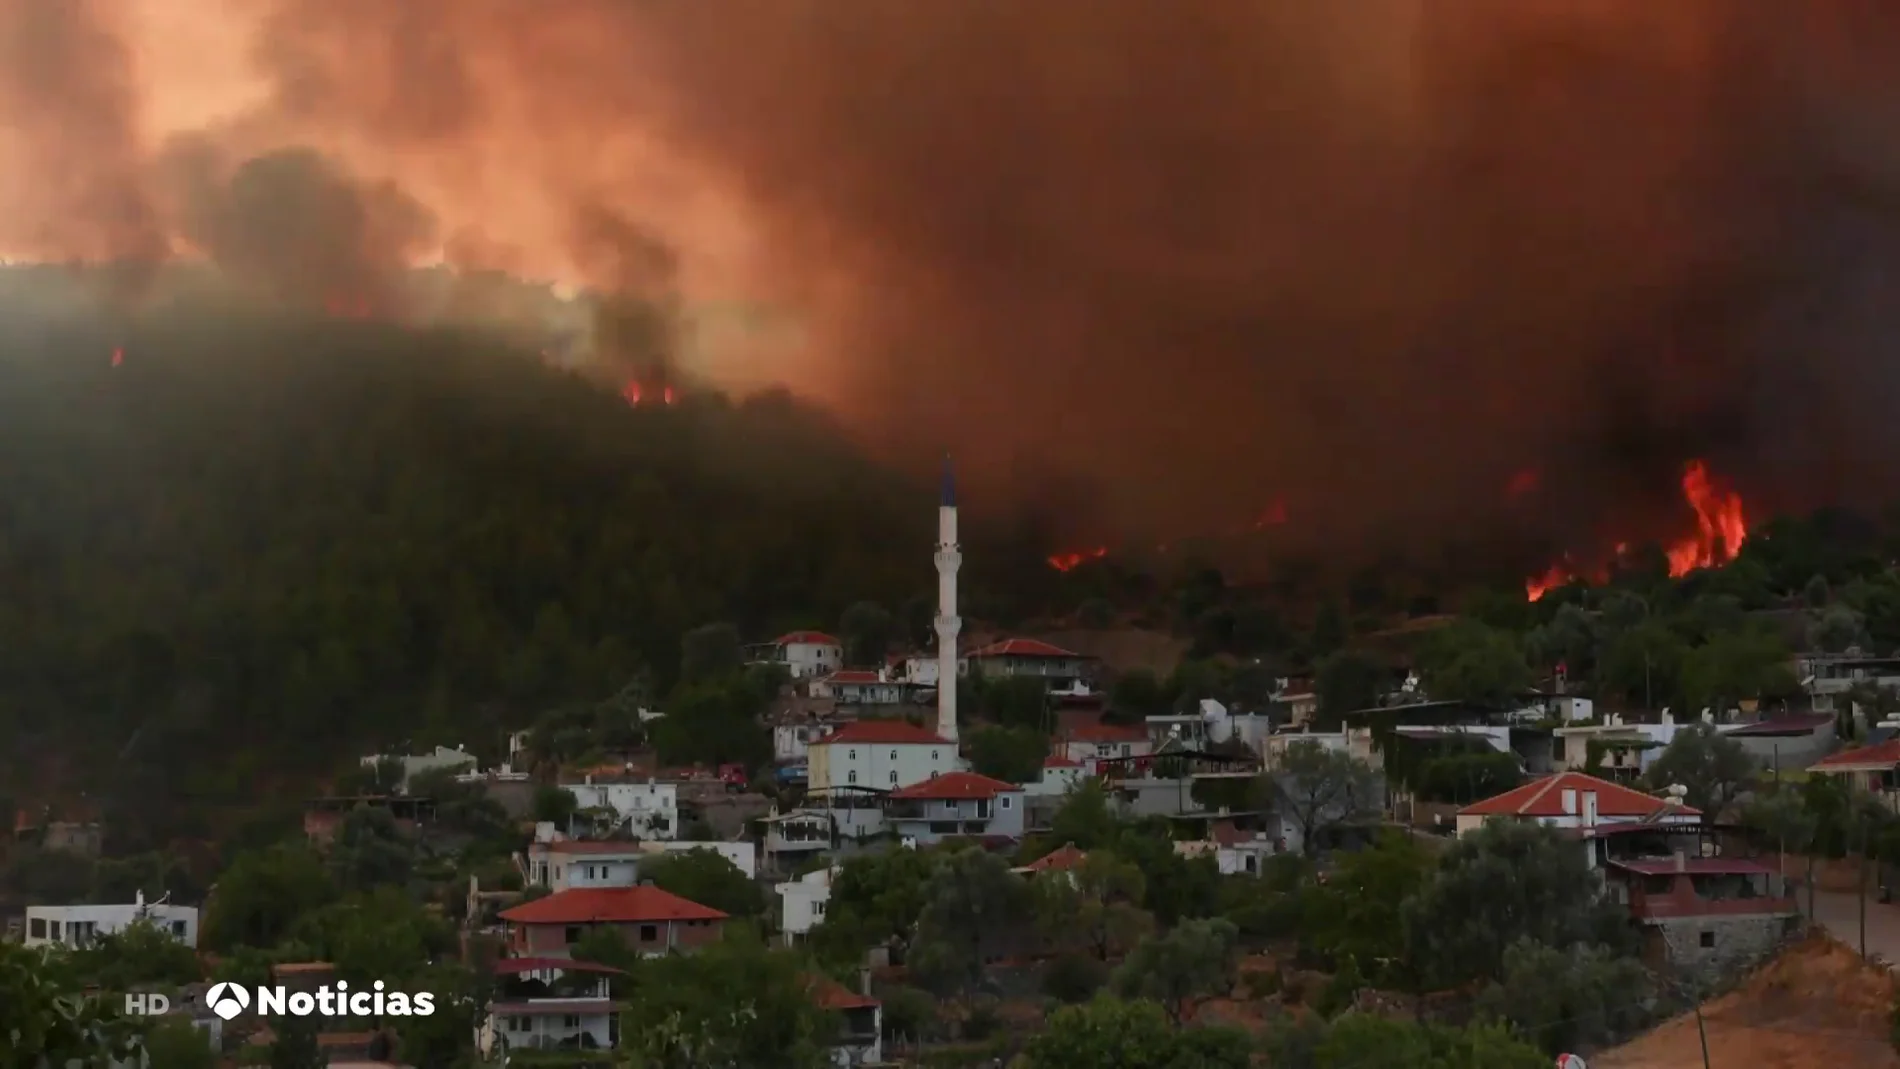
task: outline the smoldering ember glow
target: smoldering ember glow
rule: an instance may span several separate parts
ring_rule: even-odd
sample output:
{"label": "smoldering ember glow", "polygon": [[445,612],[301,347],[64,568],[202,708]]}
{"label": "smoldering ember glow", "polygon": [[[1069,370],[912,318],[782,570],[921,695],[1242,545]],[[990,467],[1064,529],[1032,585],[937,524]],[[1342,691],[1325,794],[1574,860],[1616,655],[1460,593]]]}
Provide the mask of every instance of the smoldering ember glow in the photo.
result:
{"label": "smoldering ember glow", "polygon": [[[675,336],[631,311],[718,299],[764,303],[796,319],[798,344],[760,344],[689,369],[729,385],[783,384],[830,407],[888,456],[957,454],[974,502],[1043,501],[1064,486],[1056,520],[1089,545],[1227,530],[1284,501],[1274,539],[1332,551],[1411,549],[1492,532],[1525,547],[1522,567],[1617,540],[1677,538],[1683,458],[1703,457],[1761,513],[1893,494],[1900,269],[1900,10],[1869,0],[1747,5],[1728,0],[1298,4],[1269,0],[913,0],[836,14],[835,0],[722,0],[716,3],[301,0],[0,0],[0,251],[50,260],[218,259],[279,293],[366,295],[382,313],[390,270],[430,261],[564,281],[628,296],[597,329],[611,351],[683,350]],[[634,366],[622,381],[664,381]]]}

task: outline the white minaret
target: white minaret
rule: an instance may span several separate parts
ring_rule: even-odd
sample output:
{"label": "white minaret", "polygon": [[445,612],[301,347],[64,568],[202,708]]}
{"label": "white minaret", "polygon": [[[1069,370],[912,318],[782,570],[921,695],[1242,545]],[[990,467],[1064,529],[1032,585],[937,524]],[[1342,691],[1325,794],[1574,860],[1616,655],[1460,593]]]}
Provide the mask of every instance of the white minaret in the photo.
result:
{"label": "white minaret", "polygon": [[958,641],[961,625],[957,604],[957,575],[961,559],[958,540],[957,515],[953,475],[949,459],[946,454],[942,478],[939,513],[939,540],[936,548],[935,561],[939,579],[939,610],[934,622],[939,666],[937,734],[953,742],[958,740],[957,707]]}

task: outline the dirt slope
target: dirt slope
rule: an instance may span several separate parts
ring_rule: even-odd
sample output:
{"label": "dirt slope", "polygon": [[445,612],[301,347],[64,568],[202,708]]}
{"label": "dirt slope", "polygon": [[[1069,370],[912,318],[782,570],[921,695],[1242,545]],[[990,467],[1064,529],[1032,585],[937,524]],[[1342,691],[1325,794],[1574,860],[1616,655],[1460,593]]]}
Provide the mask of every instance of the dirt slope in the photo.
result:
{"label": "dirt slope", "polygon": [[[1895,991],[1892,973],[1864,964],[1849,948],[1820,936],[1798,945],[1750,978],[1740,989],[1703,1006],[1708,1035],[1709,1065],[1774,1069],[1900,1069],[1900,1060],[1889,1039],[1889,1015]],[[1694,1069],[1703,1063],[1694,1014],[1673,1020],[1628,1044],[1588,1059],[1591,1069]]]}

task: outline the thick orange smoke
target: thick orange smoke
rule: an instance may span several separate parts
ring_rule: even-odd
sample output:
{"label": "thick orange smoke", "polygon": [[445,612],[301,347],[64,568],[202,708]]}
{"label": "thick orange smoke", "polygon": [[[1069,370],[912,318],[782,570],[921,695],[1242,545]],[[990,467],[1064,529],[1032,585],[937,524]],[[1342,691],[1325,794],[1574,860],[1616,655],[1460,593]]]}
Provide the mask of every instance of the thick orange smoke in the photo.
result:
{"label": "thick orange smoke", "polygon": [[[682,2],[461,0],[0,0],[0,253],[121,261],[130,290],[154,258],[209,256],[278,295],[365,294],[381,308],[392,272],[433,259],[600,287],[628,297],[602,329],[615,349],[671,352],[673,323],[713,297],[770,304],[798,327],[691,357],[726,384],[782,383],[833,408],[890,456],[956,454],[975,501],[1048,501],[1050,486],[1086,486],[1060,518],[1091,537],[1226,529],[1271,496],[1299,518],[1286,532],[1317,547],[1410,546],[1506,528],[1549,541],[1579,517],[1617,517],[1633,497],[1660,508],[1684,456],[1706,456],[1766,509],[1900,486],[1862,458],[1883,455],[1900,387],[1884,349],[1900,315],[1900,247],[1888,207],[1900,201],[1897,19],[1890,4],[1624,0],[1296,3],[1279,0],[911,0],[840,7],[836,0]],[[1496,491],[1530,469],[1566,498],[1549,516]]]}

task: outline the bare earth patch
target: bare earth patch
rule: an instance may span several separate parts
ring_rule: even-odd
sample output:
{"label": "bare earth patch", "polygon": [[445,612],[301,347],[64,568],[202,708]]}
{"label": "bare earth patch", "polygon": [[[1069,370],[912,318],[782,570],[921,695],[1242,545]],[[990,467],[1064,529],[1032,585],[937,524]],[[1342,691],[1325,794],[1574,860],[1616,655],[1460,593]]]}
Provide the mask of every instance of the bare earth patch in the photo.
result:
{"label": "bare earth patch", "polygon": [[[1863,963],[1853,950],[1819,935],[1797,945],[1750,978],[1740,989],[1703,1006],[1711,1066],[1745,1066],[1757,1069],[1900,1069],[1900,1060],[1889,1039],[1889,1017],[1894,997],[1894,979],[1890,971]],[[1588,1059],[1592,1069],[1692,1069],[1703,1063],[1695,1016],[1691,1013],[1670,1021],[1630,1043]]]}

